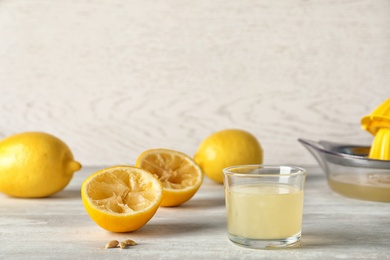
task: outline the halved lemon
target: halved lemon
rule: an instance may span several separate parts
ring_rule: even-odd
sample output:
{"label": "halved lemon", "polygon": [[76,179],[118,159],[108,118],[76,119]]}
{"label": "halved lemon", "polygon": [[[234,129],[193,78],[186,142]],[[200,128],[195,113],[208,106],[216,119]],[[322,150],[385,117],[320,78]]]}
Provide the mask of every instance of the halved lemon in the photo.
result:
{"label": "halved lemon", "polygon": [[192,158],[185,154],[177,151],[166,149],[151,149],[143,152],[138,158],[135,165],[152,173],[159,179],[162,184],[163,190],[163,196],[161,206],[177,206],[187,201],[193,197],[202,184],[203,176],[201,169]]}
{"label": "halved lemon", "polygon": [[81,189],[82,200],[85,208],[92,220],[104,229],[114,232],[128,232],[136,230],[145,225],[153,216],[156,212],[162,200],[162,188],[161,184],[152,174],[145,170],[130,166],[115,166],[100,170],[88,177],[83,183]]}

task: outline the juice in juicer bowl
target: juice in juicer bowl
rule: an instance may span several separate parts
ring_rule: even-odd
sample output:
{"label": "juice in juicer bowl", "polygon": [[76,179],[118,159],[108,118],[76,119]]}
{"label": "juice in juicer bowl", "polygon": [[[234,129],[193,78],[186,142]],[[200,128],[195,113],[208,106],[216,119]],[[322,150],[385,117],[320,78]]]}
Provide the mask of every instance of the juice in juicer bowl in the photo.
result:
{"label": "juice in juicer bowl", "polygon": [[352,198],[371,201],[390,202],[390,160],[380,160],[368,158],[370,150],[370,146],[366,146],[336,143],[327,141],[321,141],[317,142],[305,139],[297,139],[315,158],[326,175],[328,184],[333,191],[344,196]]}

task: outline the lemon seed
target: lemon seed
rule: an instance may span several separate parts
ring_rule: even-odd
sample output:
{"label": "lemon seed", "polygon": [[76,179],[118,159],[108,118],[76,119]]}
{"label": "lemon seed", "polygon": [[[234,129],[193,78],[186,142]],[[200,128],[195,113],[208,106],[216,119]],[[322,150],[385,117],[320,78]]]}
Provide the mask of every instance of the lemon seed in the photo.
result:
{"label": "lemon seed", "polygon": [[125,244],[129,246],[134,246],[138,244],[133,240],[129,239],[128,239],[124,241]]}
{"label": "lemon seed", "polygon": [[116,248],[118,246],[119,242],[117,240],[113,240],[111,241],[106,244],[106,248]]}
{"label": "lemon seed", "polygon": [[120,242],[120,247],[121,249],[125,249],[127,246],[128,245],[124,242]]}

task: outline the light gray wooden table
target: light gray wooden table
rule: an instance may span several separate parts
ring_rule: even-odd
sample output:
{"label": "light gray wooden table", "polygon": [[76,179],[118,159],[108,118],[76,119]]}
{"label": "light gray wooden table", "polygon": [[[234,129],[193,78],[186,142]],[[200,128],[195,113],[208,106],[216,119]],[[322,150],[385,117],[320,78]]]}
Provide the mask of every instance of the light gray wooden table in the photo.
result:
{"label": "light gray wooden table", "polygon": [[[300,246],[292,249],[274,250],[258,250],[243,248],[232,243],[227,239],[223,186],[214,183],[206,178],[199,192],[187,203],[175,208],[160,208],[150,222],[136,232],[121,234],[108,232],[95,225],[85,211],[80,198],[80,185],[85,178],[101,167],[86,167],[77,173],[67,188],[53,197],[42,199],[15,199],[0,194],[0,259],[262,259],[390,259],[390,203],[380,203],[363,201],[346,198],[333,193],[327,186],[325,178],[320,169],[308,166],[308,176],[306,184],[303,226],[303,236]],[[139,245],[126,249],[104,249],[105,244],[111,239],[124,240],[128,238],[135,240]]]}

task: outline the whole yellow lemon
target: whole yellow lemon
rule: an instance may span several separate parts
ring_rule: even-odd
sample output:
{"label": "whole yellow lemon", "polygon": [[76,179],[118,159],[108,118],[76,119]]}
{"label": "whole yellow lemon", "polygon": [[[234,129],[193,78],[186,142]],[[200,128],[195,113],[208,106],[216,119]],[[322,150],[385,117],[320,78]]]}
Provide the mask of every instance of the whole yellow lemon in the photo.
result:
{"label": "whole yellow lemon", "polygon": [[205,175],[211,179],[219,183],[223,183],[223,175],[222,170],[229,166],[247,164],[261,164],[263,160],[263,151],[261,146],[255,136],[246,131],[238,129],[227,129],[214,133],[202,141],[194,157],[195,162],[199,165]]}
{"label": "whole yellow lemon", "polygon": [[65,188],[73,177],[73,173],[81,168],[81,164],[75,161],[71,152],[67,145],[55,136],[41,132],[23,132],[25,133],[15,134],[0,141],[0,192],[4,193],[10,196],[31,198],[38,197],[46,197],[58,192]]}

